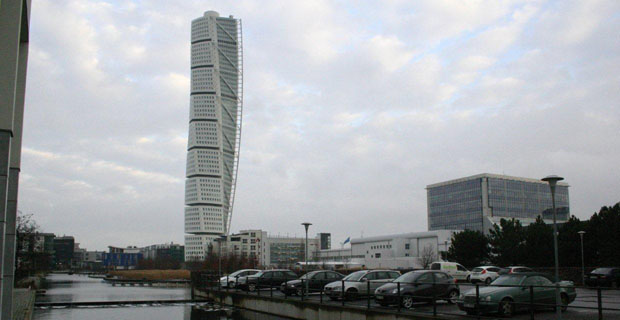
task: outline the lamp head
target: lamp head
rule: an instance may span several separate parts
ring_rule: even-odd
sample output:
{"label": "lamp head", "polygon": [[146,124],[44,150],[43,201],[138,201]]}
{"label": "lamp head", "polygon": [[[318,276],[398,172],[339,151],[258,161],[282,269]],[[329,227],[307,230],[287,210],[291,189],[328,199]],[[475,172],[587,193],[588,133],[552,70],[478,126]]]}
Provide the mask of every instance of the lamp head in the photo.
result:
{"label": "lamp head", "polygon": [[305,228],[306,231],[308,231],[309,226],[313,224],[312,223],[306,222],[302,223],[302,224]]}
{"label": "lamp head", "polygon": [[546,177],[541,179],[543,181],[548,182],[551,187],[555,187],[558,181],[564,180],[565,179],[556,175],[550,175]]}
{"label": "lamp head", "polygon": [[583,235],[587,232],[584,231],[579,231],[578,234]]}

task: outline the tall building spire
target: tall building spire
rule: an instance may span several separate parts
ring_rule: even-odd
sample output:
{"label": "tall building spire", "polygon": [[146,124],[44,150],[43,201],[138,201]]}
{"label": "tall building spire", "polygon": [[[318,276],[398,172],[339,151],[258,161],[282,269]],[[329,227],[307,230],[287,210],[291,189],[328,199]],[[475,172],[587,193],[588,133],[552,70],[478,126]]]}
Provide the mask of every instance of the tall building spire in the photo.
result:
{"label": "tall building spire", "polygon": [[204,259],[213,240],[228,233],[232,216],[240,145],[242,105],[242,48],[241,21],[232,17],[224,18],[214,11],[206,11],[203,16],[192,21],[191,40],[191,72],[190,113],[185,195],[185,261]]}

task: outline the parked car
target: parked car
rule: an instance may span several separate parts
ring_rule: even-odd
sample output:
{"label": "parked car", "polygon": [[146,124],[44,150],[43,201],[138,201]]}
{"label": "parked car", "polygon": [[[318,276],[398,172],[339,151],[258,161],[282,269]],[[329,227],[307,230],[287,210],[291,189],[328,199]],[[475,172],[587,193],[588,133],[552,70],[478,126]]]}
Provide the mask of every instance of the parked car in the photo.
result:
{"label": "parked car", "polygon": [[220,284],[222,288],[232,288],[236,286],[237,280],[239,277],[243,277],[255,274],[261,271],[262,270],[254,269],[243,269],[234,272],[226,276],[220,278]]}
{"label": "parked car", "polygon": [[[358,296],[373,293],[377,288],[386,283],[392,281],[400,276],[399,271],[385,270],[363,270],[354,272],[343,278],[344,282],[344,291],[342,285],[342,281],[337,281],[327,284],[324,288],[325,294],[333,300],[336,300],[343,297],[343,290],[345,299],[353,300],[357,298]],[[370,285],[370,291],[367,290]]]}
{"label": "parked car", "polygon": [[597,268],[585,276],[585,282],[587,286],[620,287],[620,268]]}
{"label": "parked car", "polygon": [[501,274],[499,275],[516,273],[531,272],[535,272],[530,268],[522,266],[510,266],[506,268],[502,268],[499,273]]}
{"label": "parked car", "polygon": [[399,295],[401,305],[405,308],[411,308],[415,302],[422,301],[432,301],[433,297],[445,300],[451,303],[455,303],[459,296],[459,288],[456,279],[444,272],[428,270],[418,270],[406,273],[393,281],[378,288],[375,292],[375,300],[382,306],[397,304]]}
{"label": "parked car", "polygon": [[267,270],[261,271],[253,275],[248,276],[244,277],[239,277],[237,280],[237,287],[251,292],[255,291],[260,288],[279,287],[282,283],[287,281],[291,279],[296,279],[298,276],[292,271],[285,269],[276,269],[272,270]]}
{"label": "parked car", "polygon": [[471,273],[468,269],[461,265],[457,263],[453,262],[445,262],[441,261],[439,262],[433,262],[430,266],[430,270],[442,271],[447,273],[456,279],[460,281],[465,281],[469,282],[470,280]]}
{"label": "parked car", "polygon": [[471,283],[483,282],[488,285],[489,284],[500,276],[501,268],[493,266],[481,266],[473,269],[470,278]]}
{"label": "parked car", "polygon": [[330,283],[344,278],[344,275],[334,271],[327,271],[323,270],[321,271],[313,271],[306,274],[297,279],[282,283],[280,290],[287,294],[293,293],[301,296],[303,293],[310,292],[317,292],[322,290],[324,286]]}
{"label": "parked car", "polygon": [[[533,300],[535,304],[545,304],[553,306],[544,306],[538,305],[534,308],[554,308],[556,303],[555,288],[555,284],[551,279],[550,275],[539,273],[516,273],[508,275],[502,275],[488,286],[479,288],[478,293],[478,304],[476,307],[476,290],[472,289],[463,294],[461,294],[457,303],[459,309],[464,311],[469,315],[478,313],[482,314],[497,313],[504,316],[511,316],[519,309],[529,309],[530,297],[530,293],[529,286],[543,286],[533,288]],[[573,282],[569,281],[560,281],[560,289],[562,310],[566,309],[569,303],[575,300],[576,294]]]}

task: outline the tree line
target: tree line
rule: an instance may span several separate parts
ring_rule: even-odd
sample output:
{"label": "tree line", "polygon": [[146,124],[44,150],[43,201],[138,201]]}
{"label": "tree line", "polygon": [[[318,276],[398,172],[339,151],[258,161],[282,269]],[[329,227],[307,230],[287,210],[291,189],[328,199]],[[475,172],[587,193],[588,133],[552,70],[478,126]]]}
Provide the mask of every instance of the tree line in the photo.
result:
{"label": "tree line", "polygon": [[[491,264],[499,266],[524,265],[537,268],[546,268],[554,266],[554,253],[553,230],[552,224],[546,224],[539,215],[535,222],[525,227],[516,219],[501,219],[499,225],[494,225],[488,236],[479,231],[467,230],[453,234],[451,245],[448,251],[448,258],[470,268],[486,264]],[[594,213],[588,220],[581,220],[572,215],[567,222],[558,225],[558,246],[560,267],[581,267],[581,241],[579,231],[585,231],[583,241],[585,266],[589,268],[602,267],[620,266],[620,219],[620,202],[614,205],[602,207],[599,212]]]}

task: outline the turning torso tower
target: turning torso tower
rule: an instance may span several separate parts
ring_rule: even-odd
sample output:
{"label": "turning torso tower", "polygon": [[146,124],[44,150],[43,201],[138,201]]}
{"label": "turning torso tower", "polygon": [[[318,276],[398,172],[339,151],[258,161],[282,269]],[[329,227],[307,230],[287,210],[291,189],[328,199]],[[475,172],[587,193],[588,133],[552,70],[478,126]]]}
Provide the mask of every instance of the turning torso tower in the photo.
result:
{"label": "turning torso tower", "polygon": [[191,36],[191,86],[189,131],[185,193],[185,261],[204,259],[213,241],[221,236],[228,235],[233,208],[240,141],[242,105],[242,48],[241,21],[238,19],[219,17],[218,12],[208,11],[203,16],[192,21]]}

